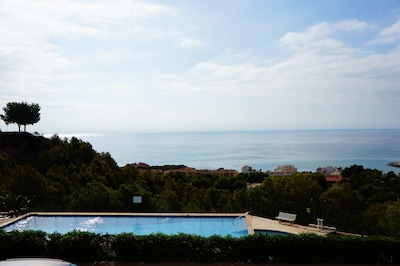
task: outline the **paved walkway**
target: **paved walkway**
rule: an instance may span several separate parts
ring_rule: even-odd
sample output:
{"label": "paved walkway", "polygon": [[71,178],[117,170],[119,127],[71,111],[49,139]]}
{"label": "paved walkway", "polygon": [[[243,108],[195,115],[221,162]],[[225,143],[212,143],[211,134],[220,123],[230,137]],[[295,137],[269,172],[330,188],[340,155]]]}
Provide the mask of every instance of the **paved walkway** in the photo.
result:
{"label": "paved walkway", "polygon": [[[5,217],[0,217],[0,226],[6,225],[7,224],[15,220],[15,218]],[[18,219],[20,218],[19,216]]]}
{"label": "paved walkway", "polygon": [[320,230],[306,226],[296,224],[284,223],[280,223],[276,220],[269,219],[251,215],[247,215],[248,224],[250,223],[252,228],[248,226],[250,235],[252,233],[251,230],[265,230],[283,232],[292,234],[313,233],[320,235],[325,235],[330,232],[326,231]]}

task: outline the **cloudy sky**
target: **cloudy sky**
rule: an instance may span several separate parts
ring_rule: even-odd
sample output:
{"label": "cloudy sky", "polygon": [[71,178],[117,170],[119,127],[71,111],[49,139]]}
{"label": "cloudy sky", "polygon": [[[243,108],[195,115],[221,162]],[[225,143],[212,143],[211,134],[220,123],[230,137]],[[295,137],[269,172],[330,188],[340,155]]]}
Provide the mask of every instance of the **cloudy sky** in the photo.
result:
{"label": "cloudy sky", "polygon": [[[122,131],[191,131],[353,128],[400,128],[400,1],[396,0],[302,0],[162,0],[146,1],[124,0],[0,0],[0,107],[12,101],[34,103],[41,105],[41,121],[27,130],[43,133]],[[1,120],[0,127],[2,131],[17,131],[17,125],[5,125]]]}

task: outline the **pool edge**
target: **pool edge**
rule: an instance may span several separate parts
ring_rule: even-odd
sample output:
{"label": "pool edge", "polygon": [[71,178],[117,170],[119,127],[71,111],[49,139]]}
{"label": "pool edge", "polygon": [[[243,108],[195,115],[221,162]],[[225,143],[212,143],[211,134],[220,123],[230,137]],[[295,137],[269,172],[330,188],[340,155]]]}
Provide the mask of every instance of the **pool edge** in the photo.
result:
{"label": "pool edge", "polygon": [[[29,216],[54,216],[52,215],[61,216],[151,216],[149,217],[156,216],[168,216],[172,217],[176,216],[185,217],[229,217],[244,217],[243,213],[165,213],[161,212],[153,213],[147,213],[125,212],[56,212],[30,212],[14,217],[0,218],[0,229],[12,223],[16,222],[21,219],[25,218]],[[247,219],[246,224],[247,226]]]}
{"label": "pool edge", "polygon": [[246,222],[246,226],[248,231],[248,235],[253,235],[255,233],[252,223],[252,216],[247,214],[245,216]]}

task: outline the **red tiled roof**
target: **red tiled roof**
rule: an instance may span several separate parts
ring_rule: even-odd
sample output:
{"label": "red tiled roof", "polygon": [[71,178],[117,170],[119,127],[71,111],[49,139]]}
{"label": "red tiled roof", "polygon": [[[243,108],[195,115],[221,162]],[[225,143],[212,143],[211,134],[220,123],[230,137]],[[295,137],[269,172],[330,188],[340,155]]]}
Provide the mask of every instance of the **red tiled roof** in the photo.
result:
{"label": "red tiled roof", "polygon": [[333,175],[334,176],[327,176],[326,179],[327,182],[340,182],[342,179],[342,177]]}

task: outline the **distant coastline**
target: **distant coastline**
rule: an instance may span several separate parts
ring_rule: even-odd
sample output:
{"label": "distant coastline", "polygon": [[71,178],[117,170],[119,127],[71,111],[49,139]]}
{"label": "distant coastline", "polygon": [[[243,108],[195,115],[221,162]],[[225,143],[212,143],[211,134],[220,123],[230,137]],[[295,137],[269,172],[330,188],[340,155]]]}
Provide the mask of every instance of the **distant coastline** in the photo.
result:
{"label": "distant coastline", "polygon": [[151,165],[184,165],[198,169],[217,169],[222,168],[240,171],[243,166],[247,165],[257,170],[268,171],[273,171],[277,166],[289,164],[295,166],[299,172],[308,171],[314,171],[320,167],[332,166],[344,168],[354,165],[362,165],[366,168],[379,170],[385,172],[393,171],[399,174],[400,168],[388,165],[389,162],[397,162],[400,155],[400,129],[375,129],[371,130],[292,130],[244,132],[201,132],[155,133],[119,132],[97,132],[85,135],[78,134],[78,137],[90,143],[94,149],[100,152],[109,152],[120,167],[135,162],[145,162]]}
{"label": "distant coastline", "polygon": [[400,162],[391,162],[387,164],[390,166],[396,167],[400,168]]}

